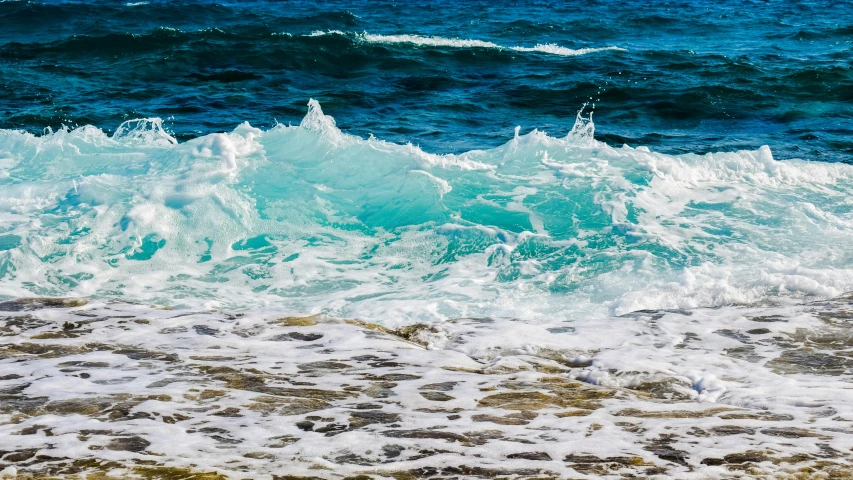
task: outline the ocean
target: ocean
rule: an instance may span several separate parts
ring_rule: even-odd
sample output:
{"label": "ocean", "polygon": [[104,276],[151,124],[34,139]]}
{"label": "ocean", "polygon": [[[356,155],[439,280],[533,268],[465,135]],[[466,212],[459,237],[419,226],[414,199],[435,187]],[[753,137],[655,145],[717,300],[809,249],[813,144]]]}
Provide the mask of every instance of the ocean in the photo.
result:
{"label": "ocean", "polygon": [[[136,347],[176,352],[195,342],[219,338],[193,324],[171,332],[166,314],[216,316],[220,339],[262,363],[281,353],[256,338],[271,319],[310,318],[312,327],[329,322],[327,350],[373,352],[372,336],[343,329],[356,326],[396,335],[438,355],[461,355],[496,374],[543,371],[536,362],[557,362],[566,378],[599,388],[631,389],[651,382],[671,382],[659,399],[782,412],[774,419],[802,429],[818,420],[825,437],[850,411],[850,331],[837,298],[853,290],[853,8],[840,2],[694,1],[507,2],[99,1],[0,1],[0,297],[11,311],[43,311],[50,319],[74,320],[56,304],[22,307],[15,298],[83,298],[101,319],[111,307],[159,324],[161,338],[137,325],[116,326]],[[675,464],[669,475],[738,462],[706,463],[659,452],[640,449]],[[826,449],[849,452],[853,435],[838,430]],[[609,445],[615,430],[596,445],[614,459],[631,448]],[[9,330],[19,345],[49,324]],[[800,437],[769,433],[749,445]],[[328,446],[287,443],[301,455]],[[337,452],[323,460],[343,468]],[[265,326],[247,335],[246,321]],[[83,345],[68,333],[64,345]]]}

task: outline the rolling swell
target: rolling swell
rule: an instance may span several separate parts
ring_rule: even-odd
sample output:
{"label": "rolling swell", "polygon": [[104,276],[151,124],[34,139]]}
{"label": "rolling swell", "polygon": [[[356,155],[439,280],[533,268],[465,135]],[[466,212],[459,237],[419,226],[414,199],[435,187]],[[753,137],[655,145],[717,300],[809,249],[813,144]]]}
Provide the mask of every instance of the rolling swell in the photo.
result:
{"label": "rolling swell", "polygon": [[313,13],[308,10],[301,15],[288,15],[283,12],[261,12],[248,8],[240,8],[239,4],[227,4],[200,2],[153,2],[143,5],[130,6],[111,2],[47,3],[31,1],[19,2],[3,2],[0,6],[0,19],[6,28],[0,33],[0,39],[12,39],[29,38],[38,41],[83,33],[93,35],[115,32],[142,34],[151,29],[152,25],[184,30],[202,30],[213,25],[243,25],[250,29],[263,29],[268,26],[277,29],[310,29],[339,27],[343,25],[354,27],[358,25],[357,16],[343,9]]}

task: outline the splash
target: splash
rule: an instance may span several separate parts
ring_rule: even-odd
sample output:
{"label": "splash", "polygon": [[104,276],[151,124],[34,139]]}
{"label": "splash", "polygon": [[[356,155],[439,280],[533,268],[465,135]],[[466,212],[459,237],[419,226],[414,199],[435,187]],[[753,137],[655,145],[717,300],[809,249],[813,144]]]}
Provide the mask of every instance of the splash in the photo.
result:
{"label": "splash", "polygon": [[176,144],[177,140],[166,132],[162,124],[162,120],[158,118],[146,118],[142,119],[135,119],[126,121],[119,125],[115,131],[112,137],[115,140],[138,144],[150,144],[167,145]]}

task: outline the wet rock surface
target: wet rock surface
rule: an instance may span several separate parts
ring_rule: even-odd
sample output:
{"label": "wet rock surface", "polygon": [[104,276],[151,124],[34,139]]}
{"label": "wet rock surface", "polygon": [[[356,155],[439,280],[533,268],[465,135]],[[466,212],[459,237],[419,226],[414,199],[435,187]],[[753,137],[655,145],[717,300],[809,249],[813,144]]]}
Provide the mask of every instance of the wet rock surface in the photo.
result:
{"label": "wet rock surface", "polygon": [[[568,478],[852,478],[853,408],[843,395],[836,400],[766,407],[727,403],[725,393],[708,402],[692,376],[660,371],[609,371],[607,376],[596,373],[597,359],[542,350],[536,358],[529,351],[480,356],[433,347],[442,341],[440,328],[419,324],[394,330],[357,321],[342,321],[319,316],[272,318],[211,312],[177,312],[132,305],[92,303],[71,299],[25,299],[0,302],[0,468],[15,467],[18,478],[166,479],[173,480],[275,479]],[[777,330],[788,323],[784,314],[742,315],[743,325],[710,332],[729,341],[731,350],[749,346],[749,356],[735,350],[732,361],[761,362],[783,379],[806,371],[832,377],[849,386],[851,337],[846,323],[853,308],[845,298],[802,307],[822,326],[818,331]],[[700,313],[680,312],[636,312],[630,319],[648,329],[658,328],[669,319],[686,325]],[[693,337],[685,331],[668,349],[693,348]],[[484,320],[458,321],[453,326],[475,332]],[[785,349],[774,357],[766,355],[768,345]],[[560,328],[554,335],[572,334],[574,330]]]}

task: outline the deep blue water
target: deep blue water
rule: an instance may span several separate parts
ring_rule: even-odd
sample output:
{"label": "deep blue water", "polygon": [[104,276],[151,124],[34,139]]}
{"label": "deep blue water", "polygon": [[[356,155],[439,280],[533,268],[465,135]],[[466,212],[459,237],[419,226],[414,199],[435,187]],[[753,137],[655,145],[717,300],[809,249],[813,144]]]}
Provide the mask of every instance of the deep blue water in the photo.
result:
{"label": "deep blue water", "polygon": [[[770,145],[776,157],[853,162],[853,7],[850,2],[704,1],[493,2],[432,0],[423,2],[193,1],[114,2],[0,1],[0,128],[40,132],[46,127],[94,125],[110,132],[128,118],[161,117],[179,140],[232,129],[245,120],[258,127],[300,121],[308,98],[316,98],[346,132],[400,143],[413,142],[432,152],[459,152],[503,144],[516,125],[560,135],[572,127],[576,112],[585,103],[594,104],[597,138],[613,145],[645,145],[669,153],[721,151]],[[575,56],[479,47],[434,46],[365,40],[363,35],[416,35],[488,42],[507,47],[553,44],[572,49],[614,46],[624,48]],[[313,31],[343,31],[339,34],[308,37]]]}

